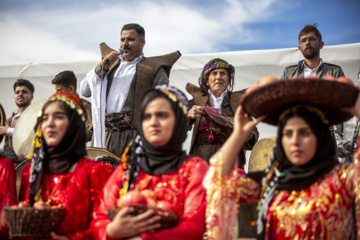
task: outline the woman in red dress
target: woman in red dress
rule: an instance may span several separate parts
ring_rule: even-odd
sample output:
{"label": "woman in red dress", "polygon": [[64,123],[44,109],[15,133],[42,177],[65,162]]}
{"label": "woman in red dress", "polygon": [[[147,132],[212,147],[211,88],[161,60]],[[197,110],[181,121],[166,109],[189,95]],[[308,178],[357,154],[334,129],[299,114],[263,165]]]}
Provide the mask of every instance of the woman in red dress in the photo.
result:
{"label": "woman in red dress", "polygon": [[[182,145],[186,138],[187,130],[186,114],[187,110],[187,100],[185,95],[176,88],[168,86],[159,86],[148,91],[142,99],[140,124],[139,133],[122,158],[123,163],[115,171],[106,184],[100,197],[100,206],[94,212],[94,219],[91,225],[96,239],[190,239],[202,239],[205,228],[205,208],[206,204],[205,197],[206,193],[202,185],[202,179],[208,167],[207,163],[201,158],[188,156],[182,149]],[[160,229],[159,216],[152,216],[156,212],[151,209],[135,217],[128,214],[135,210],[131,207],[123,207],[111,222],[107,217],[107,212],[110,207],[117,205],[117,201],[124,193],[134,189],[143,190],[148,189],[154,191],[158,200],[165,200],[171,204],[173,210],[179,217],[178,223],[174,228]]]}
{"label": "woman in red dress", "polygon": [[0,239],[8,239],[9,235],[9,229],[5,222],[5,218],[3,210],[3,207],[8,207],[16,203],[16,175],[14,166],[13,162],[5,157],[1,157],[0,160]]}
{"label": "woman in red dress", "polygon": [[[342,108],[354,104],[358,91],[354,86],[350,87],[337,82],[329,82],[321,79],[311,80],[283,80],[262,87],[248,95],[248,99],[252,96],[258,96],[267,91],[268,95],[262,95],[266,101],[258,100],[252,102],[253,109],[265,109],[264,115],[253,122],[248,122],[244,108],[249,106],[246,100],[247,96],[243,98],[244,105],[239,107],[236,113],[234,121],[234,131],[218,153],[211,158],[211,165],[204,181],[209,197],[207,224],[208,239],[236,239],[234,229],[228,220],[234,219],[233,212],[224,210],[222,203],[226,202],[228,207],[237,202],[247,202],[258,206],[257,233],[257,239],[351,239],[360,237],[360,189],[360,168],[358,160],[359,152],[358,148],[352,164],[339,164],[336,155],[336,144],[329,129],[332,125],[350,118],[349,109]],[[277,138],[269,165],[265,170],[241,175],[237,174],[235,164],[236,154],[249,136],[255,126],[260,120],[270,123],[278,122]],[[360,118],[360,94],[350,112]],[[338,108],[334,108],[334,102],[328,99],[338,99]],[[323,91],[313,90],[315,84],[319,85]],[[331,89],[336,89],[337,93],[329,96]],[[296,89],[297,93],[291,93],[291,89]],[[304,99],[304,94],[309,94]]]}
{"label": "woman in red dress", "polygon": [[86,134],[84,120],[85,122],[85,114],[81,103],[76,95],[61,93],[56,93],[45,103],[38,121],[36,128],[32,158],[32,163],[23,168],[23,172],[20,195],[20,200],[28,201],[32,205],[38,201],[43,201],[51,205],[62,205],[66,210],[66,215],[57,233],[52,233],[52,239],[93,239],[90,226],[92,218],[92,212],[97,203],[99,193],[107,180],[113,171],[112,167],[90,159],[85,158],[86,152],[85,140]]}

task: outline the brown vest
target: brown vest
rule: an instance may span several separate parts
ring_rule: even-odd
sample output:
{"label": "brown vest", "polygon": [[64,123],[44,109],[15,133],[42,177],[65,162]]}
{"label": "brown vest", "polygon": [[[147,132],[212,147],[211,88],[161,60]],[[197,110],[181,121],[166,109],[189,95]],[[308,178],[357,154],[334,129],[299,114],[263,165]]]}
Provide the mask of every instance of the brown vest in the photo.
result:
{"label": "brown vest", "polygon": [[[200,88],[190,83],[189,82],[186,86],[186,91],[193,96],[194,104],[200,106],[204,106],[208,105],[209,98],[209,94],[207,92],[203,93]],[[230,109],[232,112],[232,117],[235,112],[240,102],[241,97],[244,93],[246,89],[243,90],[234,92],[229,92],[228,97],[229,95],[230,101]],[[196,118],[193,130],[193,134],[192,136],[190,152],[192,151],[193,145],[194,147],[196,137],[198,133],[198,130],[201,118]],[[230,111],[227,115],[231,115]]]}
{"label": "brown vest", "polygon": [[[175,51],[175,52],[168,54],[160,56],[150,57],[145,57],[138,63],[136,68],[136,72],[132,81],[127,98],[124,105],[128,103],[132,105],[132,114],[131,129],[137,129],[139,122],[138,120],[140,111],[140,106],[142,97],[147,90],[153,86],[153,82],[156,75],[159,69],[163,68],[169,77],[170,71],[174,63],[180,58],[181,54],[179,51]],[[108,95],[113,77],[116,70],[120,65],[120,59],[114,65],[108,72],[107,77],[108,81],[106,95]],[[105,43],[101,43],[100,47],[103,57],[110,52],[115,50],[108,47]]]}

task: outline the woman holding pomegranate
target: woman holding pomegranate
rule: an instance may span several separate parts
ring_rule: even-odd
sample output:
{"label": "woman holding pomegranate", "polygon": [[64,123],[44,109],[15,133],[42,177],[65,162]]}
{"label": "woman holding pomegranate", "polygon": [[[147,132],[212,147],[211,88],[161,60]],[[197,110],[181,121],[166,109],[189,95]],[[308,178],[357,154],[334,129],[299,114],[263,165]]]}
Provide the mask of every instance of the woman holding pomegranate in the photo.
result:
{"label": "woman holding pomegranate", "polygon": [[[355,115],[360,119],[360,99],[359,90],[353,86],[333,81],[304,79],[296,80],[282,80],[274,82],[254,90],[242,99],[242,106],[238,107],[234,121],[234,131],[219,151],[210,160],[211,165],[204,181],[208,196],[207,239],[236,239],[233,222],[229,221],[237,218],[231,210],[237,202],[245,202],[257,205],[258,209],[257,230],[257,239],[352,239],[360,237],[360,189],[360,169],[358,158],[360,153],[358,147],[354,163],[350,164],[339,164],[336,155],[336,144],[328,127],[344,121]],[[260,120],[270,124],[278,123],[277,139],[268,167],[263,171],[239,175],[234,165],[237,153],[255,126]],[[253,122],[248,122],[246,111],[258,119]],[[336,104],[328,99],[340,99]],[[224,211],[224,201],[229,211]]]}
{"label": "woman holding pomegranate", "polygon": [[[41,114],[38,119],[34,141],[33,151],[31,155],[32,163],[24,167],[22,171],[23,172],[20,195],[19,199],[24,201],[37,208],[49,208],[52,206],[61,206],[66,209],[66,215],[57,233],[51,233],[52,239],[92,239],[92,234],[90,226],[90,222],[92,219],[92,212],[97,202],[98,196],[103,186],[111,174],[113,170],[111,166],[85,158],[86,152],[86,148],[85,113],[82,104],[77,96],[69,93],[57,92],[44,104]],[[47,218],[42,221],[49,221]]]}
{"label": "woman holding pomegranate", "polygon": [[[94,212],[94,219],[91,225],[96,239],[202,239],[205,228],[205,191],[202,185],[202,179],[208,167],[207,163],[201,158],[188,156],[181,146],[186,139],[187,129],[187,100],[185,95],[176,88],[163,85],[147,91],[143,97],[141,105],[139,132],[134,141],[125,151],[122,157],[122,163],[115,171],[106,184],[100,196],[100,206]],[[166,226],[160,221],[162,217],[158,212],[178,215],[178,222],[173,226]],[[122,209],[115,216],[112,221],[107,218],[108,210],[117,205]],[[143,211],[137,212],[139,206],[144,206]]]}

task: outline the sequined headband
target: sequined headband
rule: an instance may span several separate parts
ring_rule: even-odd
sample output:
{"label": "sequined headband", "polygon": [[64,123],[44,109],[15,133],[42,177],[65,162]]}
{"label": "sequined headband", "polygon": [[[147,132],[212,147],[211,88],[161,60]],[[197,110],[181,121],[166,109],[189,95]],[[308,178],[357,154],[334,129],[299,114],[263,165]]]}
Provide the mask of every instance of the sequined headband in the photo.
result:
{"label": "sequined headband", "polygon": [[285,116],[291,112],[296,113],[298,108],[305,108],[309,111],[313,113],[319,117],[322,121],[324,124],[328,125],[329,123],[325,116],[325,113],[319,109],[313,106],[303,105],[296,105],[287,109],[280,115],[279,120],[282,120]]}
{"label": "sequined headband", "polygon": [[156,86],[155,89],[157,89],[164,93],[170,99],[174,102],[178,102],[179,107],[180,107],[185,115],[187,115],[187,108],[188,102],[186,97],[181,91],[174,87],[166,85],[159,85],[161,86]]}
{"label": "sequined headband", "polygon": [[[50,97],[47,102],[52,102],[58,100],[62,101],[63,102],[68,105],[71,109],[75,109],[81,118],[84,123],[85,121],[85,114],[81,106],[81,103],[79,99],[76,95],[64,93],[65,92],[58,92],[56,93]],[[33,147],[32,151],[28,154],[27,158],[31,159],[33,154],[35,151],[35,149],[40,148],[42,144],[40,139],[44,136],[43,135],[41,128],[41,124],[38,124],[34,137],[33,143]],[[39,119],[42,115],[42,111],[39,111],[38,115]]]}
{"label": "sequined headband", "polygon": [[80,115],[83,122],[85,122],[85,114],[83,108],[80,106],[82,105],[78,97],[75,95],[63,93],[55,93],[53,96],[48,99],[48,102],[59,100],[63,102],[69,106],[72,109],[76,110],[79,115]]}

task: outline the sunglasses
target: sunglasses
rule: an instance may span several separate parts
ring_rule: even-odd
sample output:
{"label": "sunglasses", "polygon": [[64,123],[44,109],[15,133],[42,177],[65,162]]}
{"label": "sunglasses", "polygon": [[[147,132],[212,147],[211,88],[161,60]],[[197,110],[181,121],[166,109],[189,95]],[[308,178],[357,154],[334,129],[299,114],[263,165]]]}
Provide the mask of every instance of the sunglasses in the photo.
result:
{"label": "sunglasses", "polygon": [[300,42],[302,44],[307,42],[308,39],[310,41],[308,42],[317,41],[318,41],[318,38],[313,36],[311,36],[309,37],[300,39],[299,43]]}

